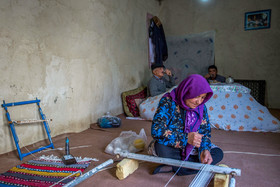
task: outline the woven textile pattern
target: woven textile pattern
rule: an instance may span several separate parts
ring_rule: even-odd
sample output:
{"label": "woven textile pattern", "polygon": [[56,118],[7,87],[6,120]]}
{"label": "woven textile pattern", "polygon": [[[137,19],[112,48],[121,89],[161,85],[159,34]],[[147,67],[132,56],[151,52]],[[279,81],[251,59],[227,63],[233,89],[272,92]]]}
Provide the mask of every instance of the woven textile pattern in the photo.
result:
{"label": "woven textile pattern", "polygon": [[[41,187],[50,186],[56,183],[66,177],[78,171],[83,172],[90,164],[91,160],[87,159],[76,159],[78,164],[68,165],[69,166],[64,165],[60,159],[40,158],[36,158],[38,159],[31,160],[27,162],[17,166],[0,175],[0,186],[39,186]],[[54,186],[62,186],[69,182],[73,180],[81,174],[77,173],[72,176],[62,181]]]}
{"label": "woven textile pattern", "polygon": [[137,117],[141,114],[139,114],[139,110],[135,101],[135,99],[143,99],[147,97],[147,87],[143,86],[136,89],[128,91],[122,93],[122,100],[125,114],[130,117]]}

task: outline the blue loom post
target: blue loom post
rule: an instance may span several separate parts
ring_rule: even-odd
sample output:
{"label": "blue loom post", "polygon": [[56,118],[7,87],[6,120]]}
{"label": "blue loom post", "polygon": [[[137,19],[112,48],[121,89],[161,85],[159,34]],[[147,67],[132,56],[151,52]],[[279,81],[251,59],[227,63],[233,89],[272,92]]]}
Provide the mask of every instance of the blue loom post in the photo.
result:
{"label": "blue loom post", "polygon": [[23,159],[20,148],[18,143],[19,141],[18,137],[16,133],[15,126],[14,128],[14,124],[11,120],[10,115],[7,108],[8,105],[4,102],[6,101],[4,99],[3,102],[2,107],[5,109],[7,118],[9,123],[10,128],[13,136],[13,138],[15,142],[16,146],[20,159],[21,160]]}
{"label": "blue loom post", "polygon": [[[45,127],[46,132],[50,143],[50,146],[53,150],[54,148],[54,147],[51,137],[50,132],[51,134],[51,131],[47,122],[48,121],[43,121],[43,123]],[[46,120],[45,115],[42,110],[39,103],[40,101],[40,99],[37,103],[38,109],[39,107],[39,112],[41,116],[41,118],[42,120]]]}

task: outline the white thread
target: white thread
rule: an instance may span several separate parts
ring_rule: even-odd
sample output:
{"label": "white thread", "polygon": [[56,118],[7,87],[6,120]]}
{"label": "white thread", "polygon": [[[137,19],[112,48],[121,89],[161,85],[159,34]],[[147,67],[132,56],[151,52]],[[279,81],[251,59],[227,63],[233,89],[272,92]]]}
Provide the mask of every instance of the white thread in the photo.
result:
{"label": "white thread", "polygon": [[[169,180],[164,187],[168,187],[167,186],[176,175],[181,168],[183,164],[183,161],[180,166]],[[185,156],[187,157],[183,160],[186,161],[189,156],[190,155],[192,151],[191,150],[188,156]],[[194,146],[193,149],[195,148]]]}
{"label": "white thread", "polygon": [[205,165],[201,167],[199,172],[198,173],[192,181],[190,185],[189,186],[189,187],[204,186],[208,186],[209,183],[214,174],[213,172],[209,171],[210,166],[209,164],[205,164]]}
{"label": "white thread", "polygon": [[198,173],[192,181],[190,185],[188,186],[191,187],[189,186],[194,186],[196,183],[198,187],[199,186],[197,181],[199,180],[200,176],[202,176],[203,173],[202,170],[203,172],[206,167],[206,165],[205,165],[201,167],[199,172]]}
{"label": "white thread", "polygon": [[37,158],[32,152],[27,149],[27,147],[23,146],[34,158]]}
{"label": "white thread", "polygon": [[[50,149],[50,148],[40,151],[41,152],[46,152],[54,150],[62,150],[66,148],[58,147],[60,148]],[[93,146],[91,145],[83,145],[85,146],[81,146],[73,147],[69,148],[70,150],[75,149],[89,147]]]}
{"label": "white thread", "polygon": [[[18,142],[18,143],[20,147],[24,147],[27,151],[28,152],[35,158],[39,158],[33,154],[26,146],[22,145],[22,143]],[[61,148],[51,149],[50,148],[36,152],[38,153],[45,152],[53,150],[62,150],[65,148]],[[86,145],[82,146],[79,146],[70,148],[70,150],[73,149],[88,147],[92,146],[90,145]],[[87,158],[93,161],[99,161],[98,159],[94,158]],[[38,148],[44,147],[42,146]]]}
{"label": "white thread", "polygon": [[[183,161],[180,166],[177,170],[169,180],[164,187],[168,187],[167,186],[176,175],[181,168],[183,164]],[[187,159],[183,160],[186,161],[186,160]],[[187,157],[186,156],[186,158],[187,158]]]}
{"label": "white thread", "polygon": [[18,121],[12,121],[12,123],[19,124],[35,123],[44,122],[48,121],[52,121],[52,119],[47,119],[43,120],[39,119],[40,120],[34,119],[24,119],[26,120]]}
{"label": "white thread", "polygon": [[266,154],[260,153],[246,152],[231,151],[222,151],[225,153],[229,153],[244,154],[258,155],[263,156],[280,156],[280,155],[276,154]]}

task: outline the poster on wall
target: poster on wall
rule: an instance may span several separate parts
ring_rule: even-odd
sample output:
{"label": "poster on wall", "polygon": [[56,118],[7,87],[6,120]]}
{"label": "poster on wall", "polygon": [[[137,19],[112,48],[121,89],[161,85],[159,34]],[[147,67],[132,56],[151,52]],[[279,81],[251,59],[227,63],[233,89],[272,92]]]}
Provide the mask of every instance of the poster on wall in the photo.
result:
{"label": "poster on wall", "polygon": [[214,51],[215,31],[209,31],[201,33],[187,35],[183,36],[174,36],[172,37],[168,36],[166,37],[168,49],[168,58],[164,65],[174,73],[175,79],[175,83],[177,84],[179,83],[190,74],[197,74],[204,75],[208,73],[208,66],[213,65],[214,63]]}
{"label": "poster on wall", "polygon": [[245,22],[244,27],[245,25],[245,31],[250,30],[265,29],[270,28],[271,16],[271,9],[267,9],[269,10],[263,10],[251,12],[246,12],[245,15]]}

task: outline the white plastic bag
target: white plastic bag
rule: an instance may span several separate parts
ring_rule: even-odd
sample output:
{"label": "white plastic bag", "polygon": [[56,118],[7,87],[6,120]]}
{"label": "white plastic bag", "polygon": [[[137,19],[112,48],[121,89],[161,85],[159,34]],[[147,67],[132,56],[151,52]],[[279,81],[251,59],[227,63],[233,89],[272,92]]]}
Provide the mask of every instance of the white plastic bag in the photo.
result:
{"label": "white plastic bag", "polygon": [[139,135],[136,133],[132,131],[123,131],[121,132],[119,137],[116,138],[109,143],[105,149],[105,151],[106,153],[114,155],[118,153],[119,152],[124,151],[132,153],[140,152],[138,151],[144,150],[147,141],[147,137],[143,128],[142,128],[139,134]]}

